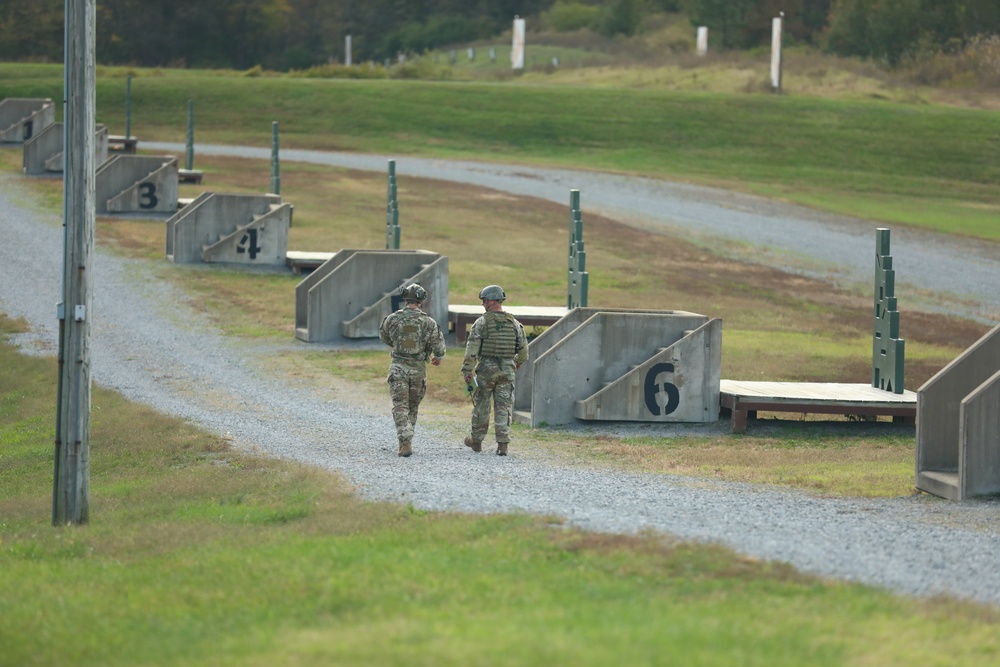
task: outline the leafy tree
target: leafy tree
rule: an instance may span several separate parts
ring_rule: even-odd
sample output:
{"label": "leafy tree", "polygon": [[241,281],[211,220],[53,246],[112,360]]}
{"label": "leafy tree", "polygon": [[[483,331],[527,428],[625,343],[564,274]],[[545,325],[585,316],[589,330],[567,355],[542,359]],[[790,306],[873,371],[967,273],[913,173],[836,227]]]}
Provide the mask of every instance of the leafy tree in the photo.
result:
{"label": "leafy tree", "polygon": [[596,31],[607,37],[613,37],[618,34],[629,36],[634,35],[642,18],[641,13],[640,0],[614,0],[609,4],[604,6],[598,15],[596,25]]}
{"label": "leafy tree", "polygon": [[905,58],[932,47],[945,45],[949,40],[962,37],[961,18],[965,4],[960,0],[835,0],[831,11],[827,36],[827,49],[840,55],[853,55],[885,61],[891,65],[897,65]]}
{"label": "leafy tree", "polygon": [[33,0],[29,2],[0,2],[0,57],[7,59],[15,59],[28,57],[60,62],[63,58],[64,24],[63,20],[64,0]]}

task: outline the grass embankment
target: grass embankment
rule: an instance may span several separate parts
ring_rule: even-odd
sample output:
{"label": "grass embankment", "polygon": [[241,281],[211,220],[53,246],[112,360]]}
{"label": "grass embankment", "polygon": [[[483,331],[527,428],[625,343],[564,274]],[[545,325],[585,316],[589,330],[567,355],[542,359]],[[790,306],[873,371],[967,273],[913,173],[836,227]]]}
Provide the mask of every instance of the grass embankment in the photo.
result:
{"label": "grass embankment", "polygon": [[[1000,117],[996,112],[921,104],[737,93],[706,93],[645,88],[466,83],[322,80],[281,77],[244,77],[231,73],[135,69],[132,90],[132,129],[141,139],[185,141],[188,100],[195,100],[196,141],[269,146],[271,120],[281,123],[282,146],[498,160],[620,171],[734,188],[896,225],[915,225],[948,233],[1000,240],[995,220],[1000,209]],[[0,96],[48,96],[59,100],[63,84],[59,66],[0,64]],[[120,133],[124,132],[126,69],[101,68],[98,78],[98,119]]]}
{"label": "grass embankment", "polygon": [[441,665],[662,664],[667,661],[706,665],[988,665],[1000,655],[1000,614],[966,603],[908,600],[864,587],[816,580],[785,567],[740,557],[722,549],[656,538],[593,535],[559,526],[555,520],[517,516],[482,517],[427,513],[404,506],[361,502],[337,476],[285,462],[258,459],[232,449],[228,442],[96,387],[92,400],[91,525],[72,529],[50,528],[56,361],[22,356],[5,342],[7,334],[25,326],[0,316],[0,617],[0,665]]}

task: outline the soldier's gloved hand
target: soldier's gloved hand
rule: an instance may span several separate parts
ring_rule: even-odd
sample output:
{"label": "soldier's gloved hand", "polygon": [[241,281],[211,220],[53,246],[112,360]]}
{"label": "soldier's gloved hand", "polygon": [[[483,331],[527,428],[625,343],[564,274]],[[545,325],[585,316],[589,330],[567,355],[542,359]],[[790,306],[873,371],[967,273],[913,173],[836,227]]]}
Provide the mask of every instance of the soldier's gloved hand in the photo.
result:
{"label": "soldier's gloved hand", "polygon": [[435,366],[439,366],[441,363],[442,359],[439,357],[433,357],[431,360],[431,364]]}

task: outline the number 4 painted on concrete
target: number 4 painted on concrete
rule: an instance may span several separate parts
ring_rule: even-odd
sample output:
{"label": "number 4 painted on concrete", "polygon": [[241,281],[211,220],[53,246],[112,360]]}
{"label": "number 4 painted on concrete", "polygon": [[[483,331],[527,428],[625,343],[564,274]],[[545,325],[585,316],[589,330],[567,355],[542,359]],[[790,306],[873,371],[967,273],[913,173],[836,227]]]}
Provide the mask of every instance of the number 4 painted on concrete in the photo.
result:
{"label": "number 4 painted on concrete", "polygon": [[254,229],[250,229],[244,234],[239,243],[237,249],[237,254],[244,254],[249,252],[250,258],[252,260],[256,259],[256,256],[263,250],[257,243],[258,230]]}

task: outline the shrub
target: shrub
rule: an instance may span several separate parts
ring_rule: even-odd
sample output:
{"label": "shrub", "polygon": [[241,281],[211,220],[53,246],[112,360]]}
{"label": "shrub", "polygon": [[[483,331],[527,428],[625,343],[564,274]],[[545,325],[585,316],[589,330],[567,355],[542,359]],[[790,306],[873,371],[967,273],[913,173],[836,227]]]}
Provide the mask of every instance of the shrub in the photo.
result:
{"label": "shrub", "polygon": [[305,70],[289,72],[289,76],[303,78],[328,78],[351,79],[384,79],[389,78],[389,74],[383,66],[371,62],[367,62],[356,66],[349,66],[338,64],[328,64],[315,66]]}
{"label": "shrub", "polygon": [[570,32],[587,28],[594,24],[598,17],[601,8],[594,6],[589,6],[579,2],[568,1],[555,4],[549,11],[543,13],[540,18],[543,25],[550,30],[557,32]]}

